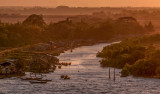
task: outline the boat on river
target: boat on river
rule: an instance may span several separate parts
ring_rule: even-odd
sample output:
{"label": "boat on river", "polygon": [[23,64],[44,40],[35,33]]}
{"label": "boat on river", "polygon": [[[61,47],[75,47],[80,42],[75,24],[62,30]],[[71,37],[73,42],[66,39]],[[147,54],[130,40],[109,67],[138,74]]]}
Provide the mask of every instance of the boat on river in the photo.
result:
{"label": "boat on river", "polygon": [[32,84],[37,83],[44,83],[44,84],[48,82],[46,81],[41,81],[35,80],[33,81],[28,81]]}
{"label": "boat on river", "polygon": [[43,78],[37,78],[27,77],[23,77],[20,79],[25,80],[39,80]]}
{"label": "boat on river", "polygon": [[67,75],[61,75],[61,78],[65,80],[69,79],[71,78]]}
{"label": "boat on river", "polygon": [[37,81],[48,81],[46,82],[51,81],[53,80],[50,79],[40,79]]}

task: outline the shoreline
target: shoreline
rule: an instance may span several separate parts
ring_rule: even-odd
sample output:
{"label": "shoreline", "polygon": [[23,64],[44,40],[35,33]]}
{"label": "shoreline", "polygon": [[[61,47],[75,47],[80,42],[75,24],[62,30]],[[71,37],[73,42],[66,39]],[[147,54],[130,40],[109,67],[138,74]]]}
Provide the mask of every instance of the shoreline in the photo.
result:
{"label": "shoreline", "polygon": [[[19,59],[23,59],[25,60],[32,61],[30,60],[32,59],[27,57],[32,57],[33,55],[37,55],[42,56],[47,55],[49,56],[45,58],[47,58],[51,56],[57,59],[59,58],[55,57],[60,55],[60,53],[64,53],[65,51],[73,49],[78,47],[85,46],[89,46],[97,44],[102,43],[110,42],[110,40],[102,40],[98,41],[88,40],[80,40],[82,41],[77,41],[73,44],[71,48],[69,47],[70,45],[68,44],[68,40],[67,42],[63,42],[64,45],[62,46],[58,46],[58,42],[57,45],[57,47],[52,49],[43,50],[37,51],[34,49],[32,48],[36,47],[35,48],[39,46],[43,46],[42,45],[47,43],[44,43],[40,45],[32,45],[28,47],[28,46],[18,48],[14,49],[13,47],[14,50],[9,52],[5,51],[7,52],[5,53],[1,56],[5,57],[5,60],[9,59],[14,60],[14,58],[8,58],[15,54],[19,54],[20,55]],[[15,77],[19,77],[19,74],[15,73],[11,74],[13,73],[9,74],[7,74],[9,76],[5,77],[6,74],[1,74],[0,73],[0,77],[5,78]],[[62,64],[59,61],[59,59],[58,62],[51,63],[48,61],[44,63],[50,63],[50,66],[57,66],[57,67]],[[24,76],[26,74],[23,73],[27,72],[31,72],[26,70],[29,70],[27,69],[25,70],[23,70],[21,74],[24,74],[24,75],[21,76]],[[20,54],[24,53],[27,55],[24,57]],[[53,73],[55,69],[56,71],[56,68],[54,68]],[[49,74],[49,71],[46,71],[47,74],[48,72]],[[5,55],[7,54],[11,56],[9,56]],[[43,73],[45,73],[46,72],[42,72]],[[23,62],[18,62],[21,63]],[[18,55],[17,56],[18,58]]]}
{"label": "shoreline", "polygon": [[[44,62],[42,63],[50,63],[50,65],[50,66],[54,66],[54,70],[56,69],[55,65],[62,65],[59,62],[58,58],[55,56],[59,56],[61,54],[59,53],[64,53],[65,51],[70,50],[72,51],[72,49],[83,46],[89,46],[101,43],[107,43],[116,42],[116,43],[120,41],[125,38],[130,37],[128,36],[123,36],[125,37],[117,38],[119,37],[109,39],[107,40],[80,40],[82,39],[72,41],[70,40],[65,41],[63,40],[55,41],[51,41],[43,43],[39,43],[31,45],[29,45],[17,48],[11,48],[14,50],[8,50],[8,49],[1,52],[0,50],[0,54],[1,56],[0,61],[1,63],[7,61],[5,60],[17,61],[19,59],[23,59],[22,61],[24,60],[24,62],[33,62],[33,56],[39,56],[38,58],[43,56],[47,56],[47,59],[45,58],[44,58],[47,62],[42,61]],[[24,66],[27,67],[23,72],[22,70],[22,74],[24,74],[24,72],[31,72],[29,70],[28,67],[30,66]],[[55,61],[51,63],[50,62],[50,59],[49,61],[47,60],[49,56],[49,58],[53,57]],[[46,72],[41,72],[44,73],[49,73],[49,71],[44,71]],[[18,62],[21,63],[23,63],[22,62]],[[57,61],[58,59],[58,63]],[[11,73],[10,75],[12,75]],[[15,75],[14,73],[13,75]]]}
{"label": "shoreline", "polygon": [[[114,68],[122,69],[121,72],[121,77],[126,77],[132,75],[130,76],[138,77],[151,78],[160,79],[159,72],[159,59],[155,59],[158,57],[159,57],[159,48],[157,47],[159,38],[159,35],[156,34],[156,35],[145,36],[140,38],[133,38],[126,40],[122,40],[122,42],[115,45],[112,44],[112,45],[108,47],[106,45],[105,49],[104,49],[98,53],[97,52],[97,57],[101,57],[101,66],[104,67],[109,67],[107,66]],[[113,52],[111,56],[109,52]],[[154,44],[156,45],[151,45],[150,43]],[[138,56],[140,57],[135,57]],[[136,43],[138,44],[135,44]]]}

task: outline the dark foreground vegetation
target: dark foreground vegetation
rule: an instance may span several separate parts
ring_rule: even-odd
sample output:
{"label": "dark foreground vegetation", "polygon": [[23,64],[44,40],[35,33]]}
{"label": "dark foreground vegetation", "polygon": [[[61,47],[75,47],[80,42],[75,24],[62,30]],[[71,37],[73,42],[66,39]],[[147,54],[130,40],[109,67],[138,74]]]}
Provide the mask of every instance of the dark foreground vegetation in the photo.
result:
{"label": "dark foreground vegetation", "polygon": [[160,34],[155,34],[157,35],[152,35],[146,36],[139,38],[134,38],[126,39],[122,41],[119,43],[114,44],[104,47],[104,48],[101,52],[97,53],[98,58],[99,57],[103,57],[102,61],[101,62],[101,66],[106,67],[111,67],[122,68],[121,75],[122,77],[130,75],[148,77],[154,77],[159,78],[160,76],[160,50],[159,48]]}
{"label": "dark foreground vegetation", "polygon": [[[68,19],[55,23],[46,24],[43,19],[43,15],[38,15],[34,14],[32,15],[31,15],[25,20],[21,23],[20,22],[13,24],[0,22],[0,46],[1,50],[0,54],[1,56],[0,60],[1,64],[1,72],[0,72],[2,75],[11,74],[24,74],[25,71],[29,71],[38,73],[49,72],[49,69],[55,69],[56,64],[57,65],[63,65],[58,63],[58,59],[54,57],[54,56],[58,55],[65,50],[72,49],[79,46],[84,45],[89,45],[100,42],[105,42],[103,41],[114,39],[118,40],[124,38],[134,36],[139,36],[148,33],[153,30],[153,28],[152,23],[147,24],[149,25],[143,26],[139,25],[135,18],[131,17],[122,17],[116,20],[108,19],[102,22],[97,21],[93,21],[92,23],[82,20],[78,22],[73,22],[72,20]],[[142,48],[136,48],[136,47],[133,49],[140,49],[145,50]],[[119,66],[116,67],[122,67],[123,65]],[[135,60],[131,61],[134,62]],[[144,53],[139,53],[142,54]]]}

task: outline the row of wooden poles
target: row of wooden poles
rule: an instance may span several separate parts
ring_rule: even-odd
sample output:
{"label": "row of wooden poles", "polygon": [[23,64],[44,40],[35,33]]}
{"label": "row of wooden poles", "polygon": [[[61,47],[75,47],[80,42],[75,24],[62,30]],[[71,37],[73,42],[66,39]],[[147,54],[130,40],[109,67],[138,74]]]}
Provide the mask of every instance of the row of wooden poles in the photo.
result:
{"label": "row of wooden poles", "polygon": [[[111,79],[110,70],[110,66],[109,69],[109,79]],[[115,67],[114,69],[114,82],[115,80]]]}

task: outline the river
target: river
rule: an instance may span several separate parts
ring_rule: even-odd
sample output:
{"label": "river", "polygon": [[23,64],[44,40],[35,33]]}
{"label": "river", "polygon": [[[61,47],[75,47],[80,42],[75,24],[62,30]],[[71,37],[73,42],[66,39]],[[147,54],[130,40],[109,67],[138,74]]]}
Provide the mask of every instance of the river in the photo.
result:
{"label": "river", "polygon": [[[0,94],[160,94],[160,80],[158,79],[149,78],[135,77],[130,76],[128,77],[120,77],[120,69],[116,69],[116,79],[114,82],[113,77],[113,70],[111,67],[111,79],[108,79],[108,68],[104,68],[100,67],[99,60],[101,60],[101,58],[97,58],[96,55],[97,52],[102,50],[104,46],[106,46],[110,44],[108,43],[101,43],[103,44],[99,44],[91,46],[85,46],[79,47],[74,49],[73,52],[67,51],[66,52],[61,54],[57,57],[60,59],[60,62],[65,61],[73,62],[71,66],[63,66],[62,69],[56,69],[56,71],[52,73],[46,74],[47,75],[46,79],[52,79],[52,81],[47,83],[48,84],[32,84],[27,81],[24,81],[16,77],[4,79],[0,79]],[[64,80],[59,77],[62,75],[67,75],[71,77],[71,79],[69,80]]]}

